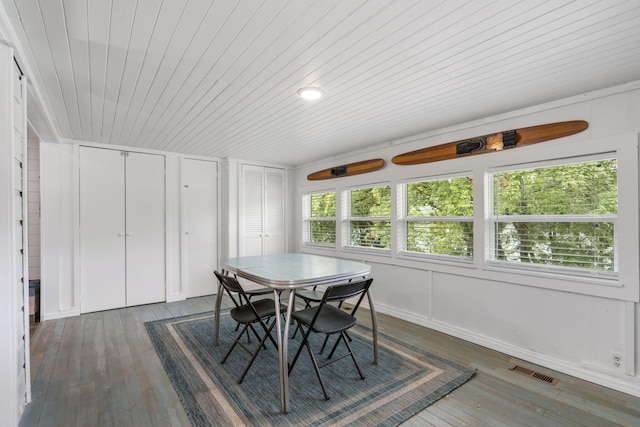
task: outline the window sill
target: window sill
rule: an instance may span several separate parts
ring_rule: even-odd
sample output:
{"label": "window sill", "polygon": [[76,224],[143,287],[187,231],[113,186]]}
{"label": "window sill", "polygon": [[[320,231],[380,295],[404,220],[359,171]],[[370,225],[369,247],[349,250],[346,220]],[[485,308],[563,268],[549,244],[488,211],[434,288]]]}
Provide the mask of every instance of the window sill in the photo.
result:
{"label": "window sill", "polygon": [[314,248],[331,250],[335,250],[337,249],[336,245],[316,243],[309,242],[305,242],[302,244],[306,247]]}
{"label": "window sill", "polygon": [[615,288],[622,288],[623,286],[617,273],[608,273],[603,274],[595,272],[594,273],[575,271],[559,270],[539,268],[494,262],[488,261],[482,269],[491,272],[496,272],[514,274],[535,278],[549,279],[567,282],[574,282],[583,285],[587,284],[591,285],[612,287]]}
{"label": "window sill", "polygon": [[360,253],[373,254],[382,256],[386,256],[391,257],[391,250],[389,249],[375,248],[367,247],[347,246],[343,246],[342,249],[343,251],[353,253]]}
{"label": "window sill", "polygon": [[414,261],[418,261],[462,267],[475,268],[474,260],[469,258],[458,257],[442,255],[427,254],[405,251],[398,251],[398,259],[402,259]]}

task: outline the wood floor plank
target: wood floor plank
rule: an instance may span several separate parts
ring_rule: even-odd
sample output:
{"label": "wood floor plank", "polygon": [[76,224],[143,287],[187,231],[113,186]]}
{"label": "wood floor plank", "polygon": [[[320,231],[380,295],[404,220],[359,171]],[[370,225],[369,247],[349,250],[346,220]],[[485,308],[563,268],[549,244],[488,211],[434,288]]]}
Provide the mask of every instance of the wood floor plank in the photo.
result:
{"label": "wood floor plank", "polygon": [[[173,302],[112,310],[45,322],[37,328],[31,340],[32,401],[27,407],[20,423],[20,427],[65,426],[189,426],[190,422],[148,336],[144,323],[148,321],[211,311],[215,303],[215,295]],[[640,399],[515,359],[507,355],[404,321],[379,314],[379,330],[387,334],[410,340],[415,347],[477,370],[477,374],[467,383],[404,423],[404,427],[488,426],[495,427],[539,426],[571,427],[600,426],[640,426]],[[508,370],[515,363],[559,378],[557,385],[548,385]],[[369,313],[363,309],[357,318],[361,324],[370,325]],[[230,306],[226,298],[222,306]]]}
{"label": "wood floor plank", "polygon": [[[447,427],[451,425],[440,418],[426,411],[422,411],[406,422],[411,422],[411,421],[415,422],[417,426],[424,427]],[[404,423],[401,425],[404,426]]]}

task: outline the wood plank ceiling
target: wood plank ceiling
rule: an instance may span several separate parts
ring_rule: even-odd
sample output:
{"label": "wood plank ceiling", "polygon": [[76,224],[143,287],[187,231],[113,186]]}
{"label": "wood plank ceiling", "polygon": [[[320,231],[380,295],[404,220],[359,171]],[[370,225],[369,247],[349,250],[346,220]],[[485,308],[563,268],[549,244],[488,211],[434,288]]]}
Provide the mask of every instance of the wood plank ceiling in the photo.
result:
{"label": "wood plank ceiling", "polygon": [[[446,0],[359,0],[339,1],[317,0],[0,0],[23,54],[22,58],[59,138],[214,156],[298,165],[423,132],[593,90],[640,80],[640,1],[603,0]],[[306,85],[322,86],[327,96],[316,102],[301,101],[295,91]]]}

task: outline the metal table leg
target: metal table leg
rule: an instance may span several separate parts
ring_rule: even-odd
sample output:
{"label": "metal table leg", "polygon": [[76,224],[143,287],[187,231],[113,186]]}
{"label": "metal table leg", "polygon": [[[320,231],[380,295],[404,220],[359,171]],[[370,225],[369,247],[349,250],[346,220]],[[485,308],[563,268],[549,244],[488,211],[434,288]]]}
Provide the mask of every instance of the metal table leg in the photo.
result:
{"label": "metal table leg", "polygon": [[281,409],[282,413],[288,413],[289,409],[288,371],[288,333],[290,325],[291,315],[293,307],[295,294],[295,290],[292,289],[289,294],[288,303],[285,320],[284,331],[282,328],[281,316],[279,315],[280,307],[280,292],[274,289],[275,309],[277,314],[276,323],[278,338],[278,346],[280,373],[281,401]]}
{"label": "metal table leg", "polygon": [[372,325],[373,338],[374,360],[374,364],[378,364],[378,342],[377,337],[378,339],[377,328],[377,315],[374,307],[373,298],[372,298],[369,290],[367,290],[367,296],[371,315]]}
{"label": "metal table leg", "polygon": [[216,302],[214,316],[214,345],[217,346],[219,337],[219,329],[220,315],[222,299],[223,295],[222,294],[222,285],[218,282],[216,298]]}

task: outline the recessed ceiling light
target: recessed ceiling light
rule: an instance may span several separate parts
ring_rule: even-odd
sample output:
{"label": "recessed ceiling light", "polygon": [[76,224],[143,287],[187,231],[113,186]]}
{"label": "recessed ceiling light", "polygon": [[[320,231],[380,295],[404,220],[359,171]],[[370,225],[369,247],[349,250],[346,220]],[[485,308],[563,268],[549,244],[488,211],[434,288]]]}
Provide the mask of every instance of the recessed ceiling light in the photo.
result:
{"label": "recessed ceiling light", "polygon": [[325,92],[320,88],[318,87],[306,87],[299,89],[297,92],[300,97],[306,100],[316,100],[323,96]]}

